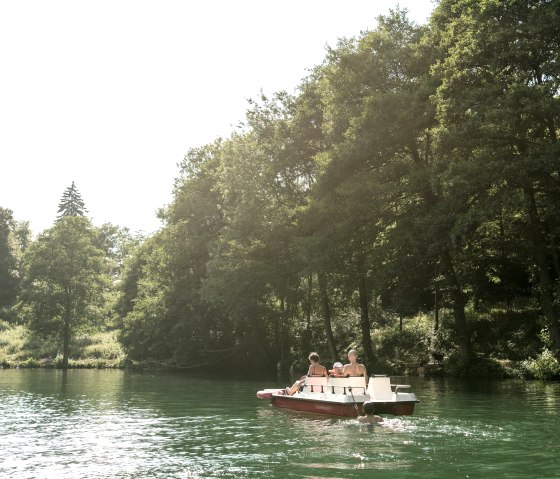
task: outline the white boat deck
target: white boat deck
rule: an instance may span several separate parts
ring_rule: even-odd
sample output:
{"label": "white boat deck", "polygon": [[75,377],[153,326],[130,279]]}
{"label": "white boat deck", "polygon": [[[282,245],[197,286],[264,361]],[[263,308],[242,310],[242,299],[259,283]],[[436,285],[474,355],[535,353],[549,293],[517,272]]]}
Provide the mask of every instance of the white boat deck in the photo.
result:
{"label": "white boat deck", "polygon": [[410,385],[392,385],[388,376],[372,376],[366,385],[366,378],[361,376],[351,377],[332,377],[328,378],[324,377],[307,377],[300,390],[294,394],[301,398],[330,401],[343,402],[351,402],[362,403],[366,401],[388,403],[386,402],[416,401],[416,395],[410,392]]}

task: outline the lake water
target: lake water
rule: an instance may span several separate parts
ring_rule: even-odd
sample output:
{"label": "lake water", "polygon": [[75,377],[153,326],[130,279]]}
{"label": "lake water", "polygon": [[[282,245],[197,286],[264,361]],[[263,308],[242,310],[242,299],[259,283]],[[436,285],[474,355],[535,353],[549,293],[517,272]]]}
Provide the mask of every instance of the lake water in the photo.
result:
{"label": "lake water", "polygon": [[92,370],[0,370],[0,431],[1,437],[0,478],[388,478],[560,478],[560,384],[516,381],[469,382],[441,379],[398,378],[398,383],[409,382],[420,399],[413,417],[387,417],[383,426],[359,426],[354,420],[315,416],[272,408],[269,403],[254,397],[257,390],[274,384],[193,379],[177,374]]}

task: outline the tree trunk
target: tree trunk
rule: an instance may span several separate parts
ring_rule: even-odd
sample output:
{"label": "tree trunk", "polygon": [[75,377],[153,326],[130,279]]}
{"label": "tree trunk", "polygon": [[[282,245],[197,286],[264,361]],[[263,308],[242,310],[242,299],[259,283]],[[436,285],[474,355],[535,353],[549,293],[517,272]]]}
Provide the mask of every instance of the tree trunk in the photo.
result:
{"label": "tree trunk", "polygon": [[542,230],[542,225],[539,218],[533,189],[528,187],[525,191],[529,221],[530,235],[532,243],[533,255],[537,270],[538,276],[541,308],[546,319],[550,338],[552,342],[554,355],[560,360],[560,335],[558,321],[558,316],[554,305],[553,286],[545,244],[545,239]]}
{"label": "tree trunk", "polygon": [[64,321],[63,342],[63,350],[62,369],[64,370],[68,369],[69,352],[70,338],[70,318],[68,313],[66,313]]}
{"label": "tree trunk", "polygon": [[466,317],[465,308],[467,300],[466,296],[461,287],[455,271],[449,250],[445,248],[441,255],[442,263],[449,286],[455,321],[455,332],[460,354],[467,360],[471,359],[472,352]]}
{"label": "tree trunk", "polygon": [[371,330],[369,316],[369,303],[367,287],[367,277],[363,267],[363,263],[358,267],[359,271],[359,292],[360,314],[360,320],[362,336],[362,345],[368,368],[369,369],[373,368],[374,358],[371,340]]}
{"label": "tree trunk", "polygon": [[439,328],[439,296],[438,298],[439,287],[437,283],[436,282],[434,293],[434,332],[438,332]]}
{"label": "tree trunk", "polygon": [[283,297],[281,300],[281,313],[280,336],[280,360],[284,366],[286,358],[286,345],[287,341],[286,334],[286,323],[287,317],[285,301]]}
{"label": "tree trunk", "polygon": [[70,327],[72,311],[71,306],[71,294],[70,287],[66,286],[65,289],[65,302],[63,318],[63,357],[61,366],[63,370],[67,370],[68,368],[69,353],[70,339]]}
{"label": "tree trunk", "polygon": [[329,299],[327,289],[327,281],[326,276],[323,272],[318,275],[319,288],[323,313],[324,325],[329,351],[334,362],[338,359],[337,350],[332,329],[331,312]]}
{"label": "tree trunk", "polygon": [[312,301],[313,280],[313,276],[309,273],[307,280],[308,281],[307,288],[306,315],[306,326],[303,335],[303,351],[311,351],[311,342],[312,336],[311,323]]}

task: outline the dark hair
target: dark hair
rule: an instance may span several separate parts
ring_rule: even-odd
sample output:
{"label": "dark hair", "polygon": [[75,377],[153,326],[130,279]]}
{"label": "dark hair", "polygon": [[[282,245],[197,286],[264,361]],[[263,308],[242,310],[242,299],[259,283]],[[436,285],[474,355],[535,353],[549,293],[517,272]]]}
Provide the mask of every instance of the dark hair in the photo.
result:
{"label": "dark hair", "polygon": [[363,403],[363,412],[367,415],[373,414],[374,412],[374,406],[373,402],[369,401]]}
{"label": "dark hair", "polygon": [[313,361],[317,362],[319,361],[319,357],[318,353],[314,352],[311,352],[313,353],[310,353],[308,359]]}

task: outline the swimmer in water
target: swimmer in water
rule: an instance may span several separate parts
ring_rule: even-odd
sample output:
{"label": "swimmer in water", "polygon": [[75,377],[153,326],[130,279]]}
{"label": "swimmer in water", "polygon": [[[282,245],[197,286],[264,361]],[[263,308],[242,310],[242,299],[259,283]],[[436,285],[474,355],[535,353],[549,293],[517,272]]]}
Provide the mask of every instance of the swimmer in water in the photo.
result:
{"label": "swimmer in water", "polygon": [[370,401],[366,401],[363,405],[363,411],[365,414],[365,416],[358,416],[357,420],[361,424],[375,424],[383,422],[383,418],[379,416],[374,414],[374,404]]}

